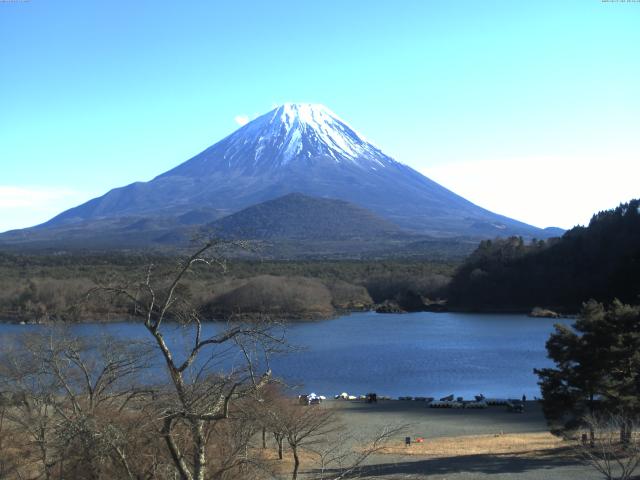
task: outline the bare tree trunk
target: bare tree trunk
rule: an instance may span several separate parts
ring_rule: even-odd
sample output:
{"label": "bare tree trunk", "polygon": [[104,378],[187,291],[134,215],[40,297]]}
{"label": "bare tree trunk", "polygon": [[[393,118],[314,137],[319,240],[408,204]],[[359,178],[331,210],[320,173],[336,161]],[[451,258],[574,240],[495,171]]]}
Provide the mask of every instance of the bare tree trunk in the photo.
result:
{"label": "bare tree trunk", "polygon": [[6,409],[3,407],[0,414],[0,451],[2,451],[4,434],[3,433],[4,422],[5,412]]}
{"label": "bare tree trunk", "polygon": [[292,450],[294,458],[294,468],[292,474],[292,480],[297,480],[298,472],[300,464],[299,456],[298,455],[297,446],[292,446]]}
{"label": "bare tree trunk", "polygon": [[126,471],[127,477],[130,480],[135,480],[135,477],[129,465],[129,463],[125,454],[124,451],[119,448],[115,447],[114,450],[118,458]]}
{"label": "bare tree trunk", "polygon": [[201,420],[195,420],[192,428],[194,439],[195,447],[194,470],[194,480],[205,480],[207,466],[206,449],[206,441],[204,433],[204,422]]}
{"label": "bare tree trunk", "polygon": [[262,429],[262,448],[265,449],[267,448],[266,441],[266,427],[263,426]]}
{"label": "bare tree trunk", "polygon": [[274,437],[277,443],[278,447],[278,456],[279,460],[283,460],[283,445],[284,437],[283,435],[275,434],[274,432]]}
{"label": "bare tree trunk", "polygon": [[181,480],[193,480],[193,477],[172,435],[171,429],[173,421],[168,417],[164,423],[162,433],[165,439],[168,448],[174,463],[178,470]]}
{"label": "bare tree trunk", "polygon": [[51,480],[52,476],[54,464],[50,462],[47,449],[46,438],[46,434],[43,428],[40,428],[38,438],[38,443],[40,451],[42,464],[43,464],[45,480]]}
{"label": "bare tree trunk", "polygon": [[[589,421],[589,444],[590,448],[595,448],[595,431],[593,423]],[[594,415],[594,394],[590,392],[589,399],[589,415],[592,419]]]}
{"label": "bare tree trunk", "polygon": [[624,446],[628,445],[630,438],[630,434],[628,431],[628,426],[629,428],[628,421],[624,420],[621,422],[620,429],[620,443]]}
{"label": "bare tree trunk", "polygon": [[626,448],[630,444],[632,436],[633,430],[633,424],[632,420],[628,418],[623,418],[620,429],[620,441],[622,445]]}

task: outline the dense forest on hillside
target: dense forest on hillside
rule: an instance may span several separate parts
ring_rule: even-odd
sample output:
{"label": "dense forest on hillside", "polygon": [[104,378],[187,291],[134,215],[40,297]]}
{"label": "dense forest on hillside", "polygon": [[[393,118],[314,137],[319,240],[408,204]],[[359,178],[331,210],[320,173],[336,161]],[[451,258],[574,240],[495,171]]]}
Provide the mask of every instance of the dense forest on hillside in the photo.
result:
{"label": "dense forest on hillside", "polygon": [[449,304],[452,308],[490,311],[513,310],[526,310],[538,306],[569,313],[578,311],[582,303],[590,299],[607,302],[617,298],[624,302],[635,303],[640,293],[640,200],[633,200],[614,209],[595,214],[587,227],[575,227],[564,234],[561,238],[526,243],[519,237],[483,241],[477,249],[456,272],[447,290]]}

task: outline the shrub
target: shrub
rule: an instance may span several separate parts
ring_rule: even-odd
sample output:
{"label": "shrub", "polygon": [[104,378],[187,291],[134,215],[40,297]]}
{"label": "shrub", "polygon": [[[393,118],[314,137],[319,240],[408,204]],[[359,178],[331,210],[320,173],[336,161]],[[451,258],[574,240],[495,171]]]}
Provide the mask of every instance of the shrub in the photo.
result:
{"label": "shrub", "polygon": [[277,315],[286,318],[312,318],[329,316],[334,313],[331,293],[325,285],[318,280],[302,277],[281,277],[269,275],[261,275],[243,281],[236,287],[214,297],[204,308],[205,312],[213,316],[228,317],[235,314],[252,315]]}

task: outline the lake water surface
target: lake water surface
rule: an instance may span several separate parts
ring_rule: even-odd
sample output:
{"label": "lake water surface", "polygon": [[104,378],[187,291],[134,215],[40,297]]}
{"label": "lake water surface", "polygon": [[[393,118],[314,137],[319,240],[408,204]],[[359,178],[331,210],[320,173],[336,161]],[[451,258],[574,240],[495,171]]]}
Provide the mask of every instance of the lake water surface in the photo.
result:
{"label": "lake water surface", "polygon": [[[529,399],[540,395],[533,369],[552,365],[546,357],[545,343],[555,323],[571,323],[571,320],[557,320],[530,318],[524,315],[443,313],[381,314],[367,312],[316,322],[290,324],[286,328],[287,341],[304,349],[272,360],[273,374],[282,377],[290,384],[301,384],[300,391],[311,391],[329,396],[342,392],[362,394],[375,390],[379,395],[402,396],[444,396],[452,393],[469,399],[480,392],[489,397],[520,397],[525,393]],[[145,339],[148,335],[140,324],[124,322],[108,324],[84,324],[71,327],[74,332],[84,335],[95,335],[103,332],[120,337]],[[0,333],[4,336],[46,327],[38,326],[1,324]],[[167,338],[178,341],[181,336],[180,329],[167,326]],[[223,328],[219,324],[207,324],[207,331]]]}

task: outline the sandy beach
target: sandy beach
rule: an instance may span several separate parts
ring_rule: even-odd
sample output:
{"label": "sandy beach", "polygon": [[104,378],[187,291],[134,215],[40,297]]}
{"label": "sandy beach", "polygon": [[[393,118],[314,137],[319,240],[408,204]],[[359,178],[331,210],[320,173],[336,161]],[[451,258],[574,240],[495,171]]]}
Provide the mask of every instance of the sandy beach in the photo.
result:
{"label": "sandy beach", "polygon": [[[373,404],[357,401],[327,400],[321,408],[336,409],[339,413],[344,432],[350,436],[355,447],[361,439],[372,438],[383,426],[403,426],[383,451],[371,456],[360,474],[363,478],[393,479],[465,480],[490,478],[495,479],[544,480],[556,479],[581,480],[601,478],[573,454],[568,443],[550,435],[538,402],[527,402],[523,413],[509,412],[505,406],[495,406],[484,409],[443,409],[429,408],[427,403],[418,401],[383,400]],[[408,448],[404,442],[408,435],[413,443]],[[423,438],[424,442],[416,443],[416,438]]]}

